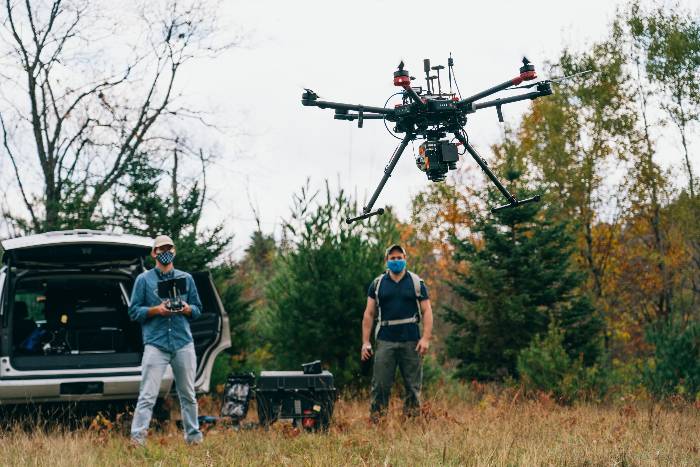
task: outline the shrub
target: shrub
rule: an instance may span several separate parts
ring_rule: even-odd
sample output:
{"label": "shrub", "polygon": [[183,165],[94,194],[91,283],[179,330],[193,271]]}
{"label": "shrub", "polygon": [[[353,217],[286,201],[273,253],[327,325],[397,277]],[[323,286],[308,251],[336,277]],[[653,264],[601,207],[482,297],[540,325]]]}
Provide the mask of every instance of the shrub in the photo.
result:
{"label": "shrub", "polygon": [[530,345],[519,353],[517,360],[517,367],[521,382],[528,391],[537,390],[553,394],[560,402],[571,402],[580,399],[598,398],[606,392],[605,376],[599,365],[585,366],[582,356],[574,359],[567,354],[564,345],[564,332],[552,321],[545,336],[538,335],[534,338]]}
{"label": "shrub", "polygon": [[677,320],[672,319],[667,322],[647,329],[646,340],[655,347],[653,355],[647,362],[643,369],[643,383],[652,395],[659,398],[674,394],[678,394],[688,399],[694,399],[700,390],[700,322],[685,324]]}

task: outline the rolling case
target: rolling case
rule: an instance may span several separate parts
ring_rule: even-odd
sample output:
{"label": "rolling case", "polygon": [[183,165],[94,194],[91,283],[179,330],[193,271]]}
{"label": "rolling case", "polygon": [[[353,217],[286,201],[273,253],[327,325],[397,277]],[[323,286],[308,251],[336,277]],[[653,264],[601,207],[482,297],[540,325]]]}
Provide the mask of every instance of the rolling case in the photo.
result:
{"label": "rolling case", "polygon": [[257,379],[255,394],[260,425],[267,426],[279,419],[292,419],[295,425],[310,430],[327,430],[332,416],[336,394],[332,373],[325,371],[311,374],[305,366],[305,371],[262,371]]}

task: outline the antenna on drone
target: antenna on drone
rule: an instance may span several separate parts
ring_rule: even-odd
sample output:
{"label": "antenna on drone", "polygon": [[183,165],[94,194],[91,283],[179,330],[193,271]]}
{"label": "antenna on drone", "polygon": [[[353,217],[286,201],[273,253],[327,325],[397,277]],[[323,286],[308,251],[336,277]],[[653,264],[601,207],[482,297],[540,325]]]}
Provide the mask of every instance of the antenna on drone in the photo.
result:
{"label": "antenna on drone", "polygon": [[431,69],[430,59],[424,59],[424,71],[426,75],[426,79],[428,94],[432,94],[431,81],[430,71]]}
{"label": "antenna on drone", "polygon": [[451,96],[453,94],[452,89],[452,73],[454,64],[451,52],[450,51],[450,55],[448,59],[448,70],[449,86],[449,90]]}
{"label": "antenna on drone", "polygon": [[442,65],[436,65],[438,66],[434,66],[430,69],[438,71],[436,76],[438,84],[438,93],[440,97],[441,95],[441,89],[440,74],[440,70],[444,69],[445,67]]}

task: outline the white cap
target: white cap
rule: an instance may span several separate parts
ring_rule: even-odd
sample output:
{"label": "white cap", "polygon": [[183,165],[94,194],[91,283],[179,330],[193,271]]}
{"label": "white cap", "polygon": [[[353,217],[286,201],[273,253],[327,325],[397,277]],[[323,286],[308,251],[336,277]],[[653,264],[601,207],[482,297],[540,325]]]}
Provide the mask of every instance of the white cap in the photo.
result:
{"label": "white cap", "polygon": [[169,245],[174,246],[174,242],[173,241],[169,236],[165,235],[159,235],[155,238],[154,242],[153,249],[166,245]]}

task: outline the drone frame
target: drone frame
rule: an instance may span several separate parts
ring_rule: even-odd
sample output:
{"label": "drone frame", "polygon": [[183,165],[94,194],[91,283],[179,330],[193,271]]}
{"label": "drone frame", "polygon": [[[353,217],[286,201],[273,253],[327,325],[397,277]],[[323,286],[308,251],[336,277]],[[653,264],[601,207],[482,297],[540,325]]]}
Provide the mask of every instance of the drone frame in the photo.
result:
{"label": "drone frame", "polygon": [[[470,143],[464,130],[467,115],[482,109],[495,107],[500,122],[504,122],[501,107],[506,104],[527,100],[531,100],[552,94],[551,80],[545,80],[531,84],[536,90],[513,96],[482,102],[478,102],[487,97],[504,90],[514,89],[523,82],[537,79],[534,67],[527,59],[523,57],[523,65],[518,76],[463,99],[458,99],[455,94],[442,92],[439,77],[439,71],[443,66],[430,67],[430,61],[426,59],[423,64],[428,86],[426,94],[422,94],[411,86],[412,77],[403,68],[403,61],[394,74],[394,85],[403,89],[404,104],[395,108],[377,107],[320,100],[316,93],[306,88],[302,96],[302,105],[335,109],[335,119],[352,121],[357,119],[359,128],[363,127],[364,120],[384,120],[396,123],[396,132],[405,134],[384,171],[383,177],[359,216],[346,219],[347,224],[385,213],[383,208],[372,211],[374,205],[409,142],[421,138],[437,141],[451,132],[507,200],[507,204],[491,209],[495,212],[539,201],[539,195],[523,200],[519,200],[509,192]],[[453,62],[451,56],[448,62],[450,74],[450,92],[451,88]],[[439,91],[436,95],[432,81],[437,78]],[[438,76],[430,76],[430,69],[438,71]]]}

